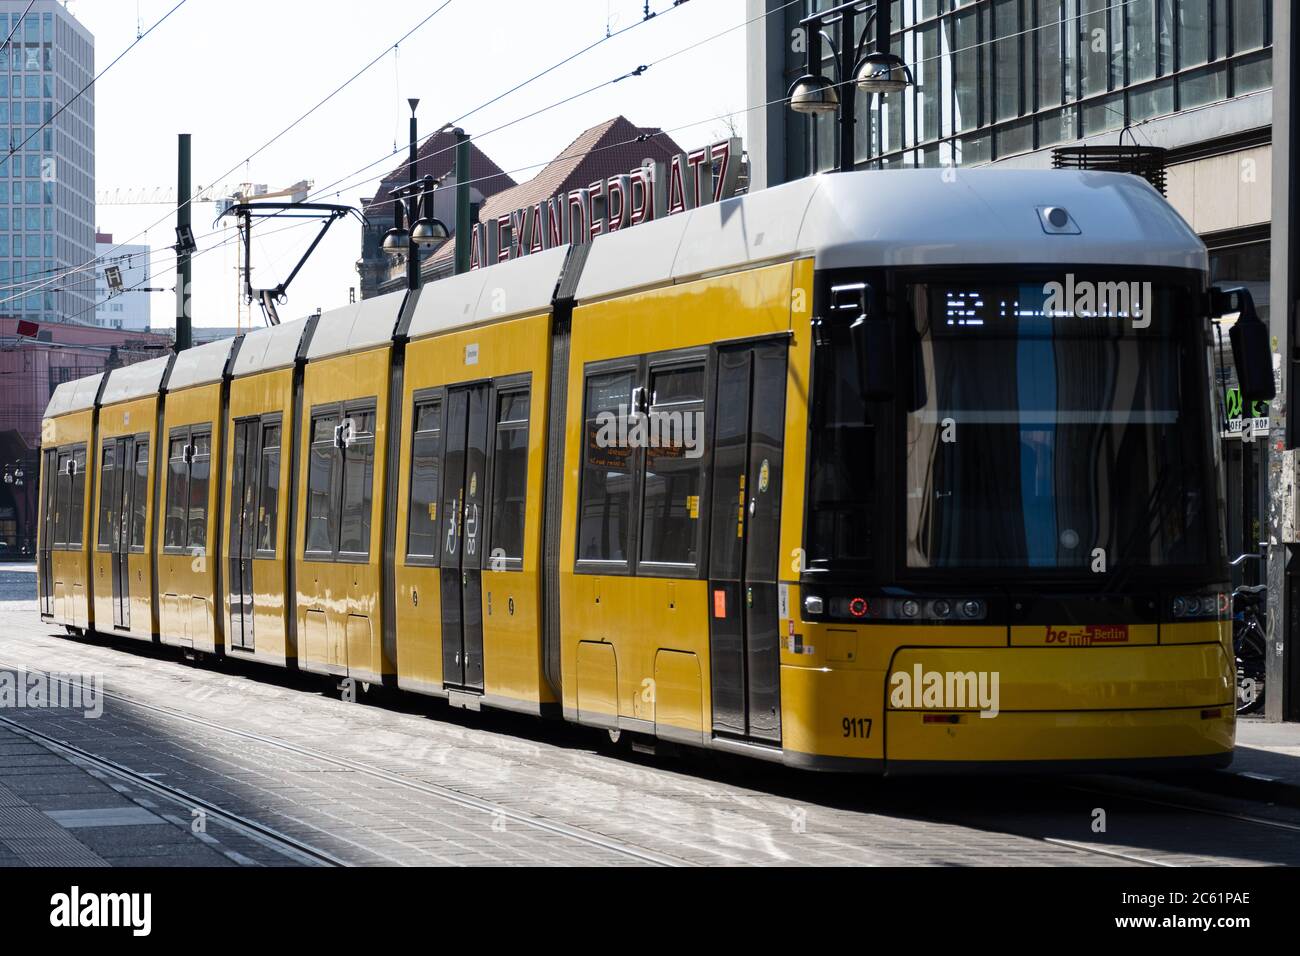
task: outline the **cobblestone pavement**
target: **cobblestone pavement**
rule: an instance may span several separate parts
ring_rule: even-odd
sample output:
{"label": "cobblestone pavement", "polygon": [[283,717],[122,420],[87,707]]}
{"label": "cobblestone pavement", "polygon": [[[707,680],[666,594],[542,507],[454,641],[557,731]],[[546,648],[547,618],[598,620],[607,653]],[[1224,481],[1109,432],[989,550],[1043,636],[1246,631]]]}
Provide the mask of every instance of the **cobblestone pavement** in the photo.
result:
{"label": "cobblestone pavement", "polygon": [[[508,714],[464,712],[432,699],[392,694],[376,705],[340,701],[322,681],[244,664],[193,664],[137,643],[70,639],[39,621],[33,567],[0,566],[0,670],[65,673],[103,681],[103,690],[150,706],[107,697],[101,717],[87,718],[80,709],[0,708],[0,717],[82,749],[355,864],[640,864],[1061,865],[1300,864],[1300,815],[1294,811],[1135,785],[1131,792],[1120,792],[1102,779],[1064,781],[1023,779],[886,781],[800,773],[776,766],[698,754],[648,757],[613,750],[602,733]],[[86,863],[196,863],[281,865],[300,861],[271,845],[217,825],[194,835],[189,811],[107,777],[98,777],[0,721],[0,865],[38,862],[39,853],[86,854]],[[1092,832],[1096,809],[1106,811],[1106,833]],[[1241,818],[1242,814],[1269,817],[1273,827]]]}

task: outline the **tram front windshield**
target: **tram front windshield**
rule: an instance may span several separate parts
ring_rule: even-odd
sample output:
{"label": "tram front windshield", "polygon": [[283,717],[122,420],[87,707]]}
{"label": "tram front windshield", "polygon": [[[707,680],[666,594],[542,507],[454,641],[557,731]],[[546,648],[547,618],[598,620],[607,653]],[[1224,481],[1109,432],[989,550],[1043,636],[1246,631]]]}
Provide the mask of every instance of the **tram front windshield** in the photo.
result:
{"label": "tram front windshield", "polygon": [[[916,574],[938,569],[1003,570],[1019,573],[1211,567],[1216,503],[1204,319],[1189,288],[1159,283],[1094,284],[1061,276],[1059,282],[925,283],[909,287],[900,365],[908,382],[891,413],[900,459],[901,507],[888,519],[900,537],[894,561]],[[850,361],[828,361],[823,370],[841,381],[817,383],[827,389],[815,424],[809,543],[814,567],[829,569],[869,561],[871,526],[885,523],[879,509],[895,495],[861,493],[881,481],[869,441],[884,413],[861,401],[848,385]]]}
{"label": "tram front windshield", "polygon": [[[906,417],[906,560],[909,567],[1123,568],[1207,564],[1207,520],[1216,504],[1208,481],[1209,422],[1205,413],[1208,392],[1201,324],[1195,312],[1177,309],[1178,292],[1139,283],[1073,288],[1075,283],[959,287],[931,285],[916,288],[913,302],[918,370],[926,402]],[[1145,289],[1154,301],[1141,302]]]}

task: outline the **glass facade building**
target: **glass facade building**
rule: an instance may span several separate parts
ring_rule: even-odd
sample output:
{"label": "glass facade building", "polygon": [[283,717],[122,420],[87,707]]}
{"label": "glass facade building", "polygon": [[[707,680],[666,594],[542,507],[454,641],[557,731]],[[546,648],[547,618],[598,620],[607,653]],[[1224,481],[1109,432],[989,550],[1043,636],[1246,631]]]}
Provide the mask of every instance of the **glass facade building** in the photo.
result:
{"label": "glass facade building", "polygon": [[[0,53],[0,130],[7,143],[0,163],[0,314],[46,321],[94,322],[94,269],[64,276],[63,271],[90,263],[95,256],[94,203],[94,89],[76,96],[91,80],[94,69],[93,36],[54,0],[38,0],[24,16],[28,3],[17,0],[0,0],[0,40],[12,37]],[[60,115],[53,116],[62,104],[70,104]]]}
{"label": "glass facade building", "polygon": [[[1157,146],[1165,149],[1166,198],[1208,246],[1212,282],[1251,289],[1261,318],[1269,321],[1272,194],[1273,30],[1275,0],[891,0],[891,49],[912,69],[915,84],[897,93],[856,96],[854,159],[858,169],[994,165],[1048,168],[1054,147],[1089,144]],[[811,117],[790,112],[784,100],[793,81],[807,70],[803,17],[838,6],[841,0],[747,0],[747,144],[755,189],[839,167],[838,115]],[[1227,546],[1234,554],[1258,549],[1265,514],[1264,445],[1243,422],[1267,414],[1267,407],[1232,410],[1230,403],[1221,423],[1228,502]],[[820,73],[838,83],[835,52],[824,42]]]}
{"label": "glass facade building", "polygon": [[[978,165],[1111,132],[1160,116],[1198,109],[1271,86],[1271,0],[892,0],[892,49],[913,69],[915,84],[901,93],[858,98],[856,155],[863,166]],[[837,161],[837,122],[834,115],[816,118],[808,149],[811,170],[831,169]],[[806,2],[801,15],[837,5],[837,0]],[[789,70],[802,68],[802,54],[793,51]],[[835,79],[830,49],[822,73]]]}

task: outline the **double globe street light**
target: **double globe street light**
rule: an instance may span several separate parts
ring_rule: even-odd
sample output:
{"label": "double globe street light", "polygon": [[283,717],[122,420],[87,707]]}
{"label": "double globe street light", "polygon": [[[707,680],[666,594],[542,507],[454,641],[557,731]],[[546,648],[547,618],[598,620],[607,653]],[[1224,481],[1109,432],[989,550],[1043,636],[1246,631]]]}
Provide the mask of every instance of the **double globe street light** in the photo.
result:
{"label": "double globe street light", "polygon": [[[856,120],[856,91],[870,94],[899,92],[914,82],[912,72],[900,57],[889,51],[890,33],[889,0],[866,2],[858,0],[810,15],[800,22],[806,36],[807,72],[793,83],[788,93],[788,104],[791,110],[806,115],[815,116],[839,112],[839,171],[849,171],[855,168],[854,131]],[[821,73],[823,39],[829,43],[835,56],[837,83]],[[863,56],[862,48],[870,36],[874,38],[873,51]],[[857,18],[866,15],[862,33],[855,37]],[[827,29],[834,29],[838,37],[827,35]]]}
{"label": "double globe street light", "polygon": [[[394,224],[385,235],[382,246],[383,252],[392,256],[405,254],[407,258],[407,285],[411,290],[419,287],[419,251],[436,246],[450,238],[450,230],[434,213],[434,196],[439,184],[430,174],[389,191],[394,210]],[[414,178],[416,169],[418,145],[416,111],[419,99],[408,99],[412,114],[410,120],[410,145],[408,166]]]}

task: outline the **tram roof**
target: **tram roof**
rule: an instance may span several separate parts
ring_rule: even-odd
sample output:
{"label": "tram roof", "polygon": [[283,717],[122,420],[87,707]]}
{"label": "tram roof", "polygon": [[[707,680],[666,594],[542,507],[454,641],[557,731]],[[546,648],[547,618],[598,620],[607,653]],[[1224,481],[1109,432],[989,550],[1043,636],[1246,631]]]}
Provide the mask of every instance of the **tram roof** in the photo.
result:
{"label": "tram roof", "polygon": [[46,418],[82,411],[93,407],[104,373],[100,372],[93,375],[61,383],[55,387],[45,413]]}
{"label": "tram roof", "polygon": [[165,373],[172,356],[169,355],[113,369],[110,373],[99,402],[101,406],[158,394]]}
{"label": "tram roof", "polygon": [[169,393],[184,388],[221,382],[233,347],[238,338],[215,340],[183,351],[177,355],[166,384]]}
{"label": "tram roof", "polygon": [[[865,171],[808,177],[595,238],[584,260],[571,257],[566,245],[424,285],[409,318],[411,338],[548,309],[569,265],[581,264],[575,292],[578,303],[809,255],[817,268],[964,266],[1011,264],[1111,265],[1208,269],[1208,252],[1191,228],[1144,179],[1123,173],[983,167]],[[387,345],[398,326],[407,293],[398,291],[321,313],[306,351],[309,361]],[[234,376],[293,366],[306,325],[305,319],[247,332],[234,363]],[[233,338],[190,349],[178,356],[168,389],[220,380]],[[166,357],[112,370],[100,401],[104,405],[158,392],[168,361]],[[57,386],[45,413],[53,417],[93,406],[101,374]],[[1065,208],[1078,228],[1077,234],[1048,234],[1038,211],[1053,206]]]}
{"label": "tram roof", "polygon": [[[971,266],[1019,263],[1208,268],[1205,247],[1184,220],[1144,179],[1128,174],[1087,171],[986,168],[948,168],[835,173],[806,178],[595,238],[577,285],[578,302],[761,264],[812,255],[817,268],[938,266]],[[1040,218],[1040,207],[1064,207],[1080,229],[1078,234],[1047,234]]]}
{"label": "tram roof", "polygon": [[277,325],[259,328],[246,333],[235,360],[232,372],[234,378],[280,368],[290,367],[295,363],[300,341],[308,320],[305,318]]}
{"label": "tram roof", "polygon": [[391,342],[406,294],[404,289],[324,312],[319,317],[307,349],[307,357],[309,361],[368,349]]}
{"label": "tram roof", "polygon": [[413,312],[408,333],[411,339],[461,327],[549,310],[562,275],[570,246],[563,245],[538,253],[445,278],[422,287]]}

